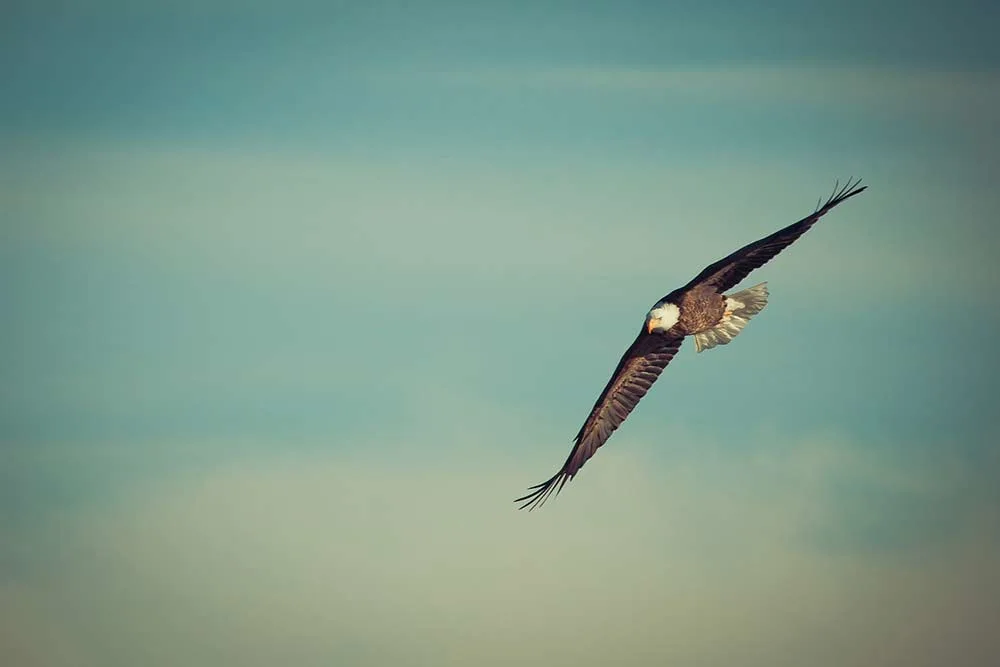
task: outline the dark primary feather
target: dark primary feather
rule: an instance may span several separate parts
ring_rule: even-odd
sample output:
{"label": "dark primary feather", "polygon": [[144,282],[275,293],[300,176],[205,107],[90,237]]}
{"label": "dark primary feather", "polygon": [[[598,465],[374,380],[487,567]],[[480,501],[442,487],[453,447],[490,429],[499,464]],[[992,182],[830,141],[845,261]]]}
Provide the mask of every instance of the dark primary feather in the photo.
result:
{"label": "dark primary feather", "polygon": [[601,447],[635,407],[677,352],[683,341],[683,336],[669,336],[665,334],[649,334],[643,329],[621,359],[612,376],[594,405],[590,414],[576,436],[573,449],[561,469],[550,479],[529,489],[531,493],[516,500],[524,503],[520,509],[539,507],[553,491],[557,493],[568,480],[573,478],[586,461]]}
{"label": "dark primary feather", "polygon": [[742,248],[707,267],[682,289],[686,290],[699,284],[706,284],[714,287],[721,293],[737,285],[753,270],[760,267],[774,257],[812,227],[823,215],[845,200],[864,191],[867,186],[858,187],[861,181],[859,179],[852,183],[849,179],[846,185],[838,189],[839,183],[827,201],[818,207],[815,212],[799,221]]}

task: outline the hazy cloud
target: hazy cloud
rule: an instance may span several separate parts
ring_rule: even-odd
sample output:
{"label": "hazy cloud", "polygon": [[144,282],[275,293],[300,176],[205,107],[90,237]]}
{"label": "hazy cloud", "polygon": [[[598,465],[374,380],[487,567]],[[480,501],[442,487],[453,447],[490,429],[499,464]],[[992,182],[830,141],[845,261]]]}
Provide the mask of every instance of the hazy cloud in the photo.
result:
{"label": "hazy cloud", "polygon": [[[957,659],[964,664],[986,664],[1000,653],[991,625],[999,609],[995,552],[1000,539],[995,506],[980,504],[973,490],[984,485],[978,473],[951,460],[952,474],[931,478],[925,468],[902,469],[845,442],[813,441],[725,456],[709,442],[676,452],[668,468],[641,466],[635,451],[609,450],[550,506],[530,514],[515,511],[509,501],[528,471],[494,456],[480,456],[477,467],[384,464],[330,457],[228,466],[134,490],[127,502],[62,513],[20,538],[60,535],[61,548],[34,565],[31,574],[6,584],[3,615],[17,620],[14,643],[5,643],[6,658],[34,664],[271,664],[280,657],[301,664],[540,664],[647,664],[669,660],[702,664],[931,665]],[[855,518],[838,510],[845,483],[904,493],[911,504],[902,517],[921,512],[924,504],[961,494],[948,516],[950,530],[873,550],[869,544],[848,544],[832,551],[813,537]],[[866,511],[887,517],[886,531],[893,532],[897,509],[873,501]]]}
{"label": "hazy cloud", "polygon": [[698,99],[743,104],[834,106],[856,107],[879,116],[906,113],[910,115],[942,114],[980,120],[992,119],[1000,105],[1000,75],[995,71],[956,71],[915,68],[855,67],[834,64],[749,66],[733,65],[657,69],[584,67],[483,68],[467,70],[401,70],[393,76],[388,72],[372,72],[397,81],[422,77],[427,80],[450,85],[585,89],[609,93],[678,96],[686,100]]}
{"label": "hazy cloud", "polygon": [[[251,280],[321,284],[339,280],[364,291],[374,277],[386,282],[407,275],[399,290],[418,280],[530,280],[537,287],[565,285],[579,280],[678,283],[723,254],[806,214],[832,186],[834,173],[801,173],[790,165],[757,160],[675,166],[615,163],[578,165],[566,173],[561,165],[541,163],[517,168],[458,160],[414,164],[282,153],[270,154],[126,147],[90,153],[85,147],[67,155],[29,153],[18,173],[11,172],[7,193],[16,217],[26,223],[6,228],[8,240],[32,239],[93,254],[119,256],[181,270],[251,276]],[[813,237],[775,265],[788,279],[787,288],[816,290],[848,280],[855,289],[876,276],[896,292],[916,291],[997,280],[977,235],[992,233],[985,227],[992,196],[975,186],[925,183],[914,193],[912,183],[877,166],[867,178],[872,190],[835,211]],[[945,196],[957,187],[964,188],[963,202]],[[960,257],[965,269],[960,274],[948,270]]]}

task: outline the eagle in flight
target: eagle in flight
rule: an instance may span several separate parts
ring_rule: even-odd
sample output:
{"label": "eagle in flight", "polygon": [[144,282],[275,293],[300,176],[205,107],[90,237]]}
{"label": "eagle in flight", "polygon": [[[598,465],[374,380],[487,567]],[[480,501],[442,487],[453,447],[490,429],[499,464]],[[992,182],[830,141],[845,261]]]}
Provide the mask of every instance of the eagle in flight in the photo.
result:
{"label": "eagle in flight", "polygon": [[792,243],[808,230],[824,215],[840,203],[866,190],[859,179],[840,188],[838,183],[830,197],[809,216],[745,247],[708,266],[686,285],[671,292],[655,303],[648,312],[636,339],[625,352],[574,440],[573,448],[560,470],[548,480],[530,488],[528,494],[516,500],[521,509],[539,507],[555,491],[556,495],[606,441],[636,406],[678,351],[685,337],[694,336],[697,352],[730,342],[740,332],[750,319],[766,306],[768,295],[766,282],[731,294],[724,294]]}

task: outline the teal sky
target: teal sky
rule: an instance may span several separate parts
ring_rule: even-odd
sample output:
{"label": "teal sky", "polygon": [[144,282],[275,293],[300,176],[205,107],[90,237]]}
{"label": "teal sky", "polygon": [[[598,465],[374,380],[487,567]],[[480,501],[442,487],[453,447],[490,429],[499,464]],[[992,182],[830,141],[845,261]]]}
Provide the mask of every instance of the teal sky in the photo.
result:
{"label": "teal sky", "polygon": [[[13,3],[0,24],[0,307],[0,663],[14,665],[653,665],[987,665],[1000,661],[1000,503],[995,350],[1000,152],[1000,10],[973,3],[798,3],[120,2],[53,2]],[[511,500],[552,473],[650,305],[715,259],[802,216],[849,175],[870,185],[745,283],[769,281],[771,304],[732,344],[697,355],[687,344],[629,420],[555,501],[528,515]]]}

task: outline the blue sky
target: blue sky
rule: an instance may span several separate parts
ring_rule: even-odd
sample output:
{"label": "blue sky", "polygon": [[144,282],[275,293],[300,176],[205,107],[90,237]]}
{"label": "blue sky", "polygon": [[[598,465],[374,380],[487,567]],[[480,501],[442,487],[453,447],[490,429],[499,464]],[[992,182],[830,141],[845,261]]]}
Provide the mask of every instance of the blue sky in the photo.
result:
{"label": "blue sky", "polygon": [[[1000,87],[997,10],[972,4],[544,3],[125,3],[25,3],[8,10],[0,32],[0,303],[7,314],[0,359],[0,662],[25,665],[240,664],[609,664],[989,664],[1000,656],[990,619],[999,614],[1000,513],[994,310]],[[510,500],[551,474],[649,306],[716,258],[799,218],[848,175],[871,185],[746,282],[769,281],[772,302],[731,345],[697,355],[687,345],[626,423],[555,501],[528,516]]]}

